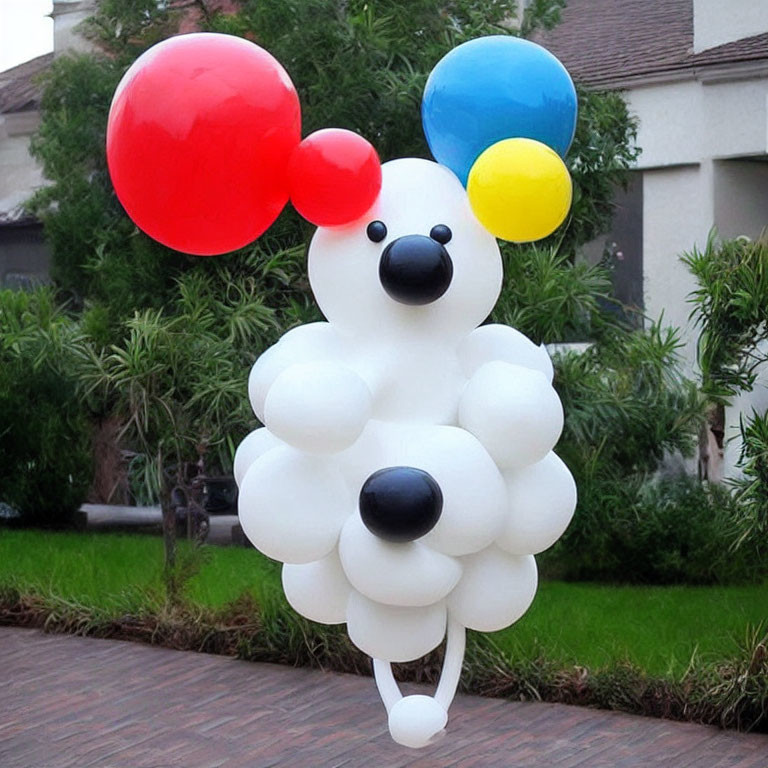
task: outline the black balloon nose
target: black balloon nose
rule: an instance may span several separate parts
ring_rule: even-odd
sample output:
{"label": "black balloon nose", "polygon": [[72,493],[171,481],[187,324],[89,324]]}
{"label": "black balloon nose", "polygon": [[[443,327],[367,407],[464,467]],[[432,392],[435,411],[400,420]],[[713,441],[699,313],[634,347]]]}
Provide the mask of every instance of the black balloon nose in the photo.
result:
{"label": "black balloon nose", "polygon": [[439,484],[426,472],[410,467],[390,467],[378,471],[369,476],[363,485],[360,495],[359,504],[362,521],[374,535],[391,542],[408,542],[419,538],[429,532],[438,522],[443,507],[443,497]]}
{"label": "black balloon nose", "polygon": [[437,300],[448,290],[453,274],[453,264],[444,246],[432,238],[420,235],[407,235],[396,239],[387,245],[382,254],[379,267],[379,274],[382,285],[389,296],[399,302],[410,305],[424,305]]}

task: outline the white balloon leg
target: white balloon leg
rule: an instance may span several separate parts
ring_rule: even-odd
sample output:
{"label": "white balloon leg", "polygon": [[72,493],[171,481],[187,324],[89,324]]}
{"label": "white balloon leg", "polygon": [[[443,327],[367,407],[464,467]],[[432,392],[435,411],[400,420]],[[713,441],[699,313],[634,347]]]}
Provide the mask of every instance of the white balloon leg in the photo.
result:
{"label": "white balloon leg", "polygon": [[466,639],[466,631],[464,626],[459,622],[453,619],[449,619],[447,631],[447,642],[441,677],[434,697],[447,711],[455,696],[460,678],[465,651]]}
{"label": "white balloon leg", "polygon": [[379,659],[373,659],[374,678],[381,697],[389,716],[389,727],[392,738],[399,744],[412,748],[421,748],[427,746],[443,735],[447,719],[447,712],[455,696],[462,668],[466,642],[465,628],[459,621],[448,619],[446,650],[441,675],[434,697],[419,695],[403,696],[395,680],[390,663]]}

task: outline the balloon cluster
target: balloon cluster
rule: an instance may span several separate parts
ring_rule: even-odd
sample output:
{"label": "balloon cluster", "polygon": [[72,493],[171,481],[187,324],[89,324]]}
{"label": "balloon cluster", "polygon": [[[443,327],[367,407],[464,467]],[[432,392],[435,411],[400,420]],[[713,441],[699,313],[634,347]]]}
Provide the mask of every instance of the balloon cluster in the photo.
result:
{"label": "balloon cluster", "polygon": [[570,208],[572,193],[570,176],[562,160],[571,144],[576,129],[577,99],[573,82],[562,64],[544,48],[526,40],[508,36],[492,36],[474,40],[457,47],[443,58],[433,70],[426,85],[422,106],[424,132],[435,160],[450,167],[466,185],[473,211],[490,232],[501,239],[520,242],[538,240],[552,233],[564,220]]}
{"label": "balloon cluster", "polygon": [[[519,241],[544,237],[564,219],[570,200],[570,181],[561,159],[573,135],[575,96],[570,78],[555,58],[533,43],[506,37],[483,38],[456,48],[438,64],[427,83],[422,112],[427,138],[438,163],[409,157],[380,165],[371,145],[348,131],[319,131],[300,141],[299,107],[294,88],[280,64],[256,45],[221,35],[193,35],[162,42],[139,59],[118,87],[109,121],[108,160],[118,196],[136,223],[161,242],[192,253],[215,253],[245,244],[267,228],[288,200],[318,227],[309,247],[308,268],[312,291],[327,321],[293,328],[255,362],[248,383],[251,406],[264,427],[249,434],[238,447],[234,463],[242,528],[258,549],[284,564],[281,577],[288,601],[301,614],[320,623],[346,623],[351,640],[370,656],[394,740],[409,747],[425,747],[444,727],[460,675],[466,628],[490,632],[510,625],[528,609],[538,585],[534,555],[550,546],[565,530],[576,506],[576,488],[568,469],[552,451],[563,426],[563,410],[551,384],[553,371],[547,352],[510,327],[483,324],[500,294],[503,267],[495,235]],[[389,663],[417,659],[446,639],[444,670],[435,696],[401,696]]]}
{"label": "balloon cluster", "polygon": [[336,129],[319,130],[301,141],[300,99],[285,69],[268,52],[243,39],[225,35],[200,33],[174,37],[154,46],[137,59],[120,82],[113,99],[107,130],[107,156],[110,173],[118,198],[134,222],[151,237],[172,248],[195,255],[215,255],[238,249],[258,238],[276,220],[289,198],[302,216],[318,226],[338,226],[356,220],[373,204],[381,187],[381,168],[373,145],[351,131]]}

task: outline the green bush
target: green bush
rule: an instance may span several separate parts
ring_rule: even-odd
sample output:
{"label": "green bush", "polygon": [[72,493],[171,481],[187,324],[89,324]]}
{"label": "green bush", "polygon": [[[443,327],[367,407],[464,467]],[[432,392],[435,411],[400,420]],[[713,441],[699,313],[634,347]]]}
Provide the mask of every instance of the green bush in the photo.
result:
{"label": "green bush", "polygon": [[768,528],[768,413],[761,414],[754,410],[749,417],[741,420],[740,427],[742,446],[739,462],[742,475],[730,481],[739,509],[742,532],[740,542],[747,542],[763,537]]}
{"label": "green bush", "polygon": [[89,423],[79,401],[73,370],[73,358],[80,346],[74,324],[58,309],[49,290],[42,288],[32,293],[0,291],[0,501],[9,505],[21,514],[20,522],[33,525],[65,525],[83,501],[91,481],[91,436]]}
{"label": "green bush", "polygon": [[698,283],[698,288],[690,294],[689,301],[693,306],[692,317],[700,328],[697,350],[703,389],[715,402],[727,403],[730,397],[753,388],[758,370],[768,359],[764,346],[768,336],[768,238],[752,241],[745,237],[721,242],[713,229],[703,250],[694,249],[681,257]]}
{"label": "green bush", "polygon": [[91,479],[90,427],[77,401],[74,384],[48,369],[38,370],[26,359],[4,366],[0,370],[0,500],[21,513],[21,522],[34,525],[66,525],[85,498]]}
{"label": "green bush", "polygon": [[597,475],[621,478],[655,471],[666,454],[692,455],[695,449],[697,428],[703,419],[703,404],[695,383],[681,375],[678,354],[680,343],[676,330],[655,324],[644,331],[614,331],[606,333],[601,341],[582,352],[566,352],[555,357],[556,374],[554,384],[562,400],[566,416],[564,431],[558,450],[579,479],[586,480]]}
{"label": "green bush", "polygon": [[698,429],[704,418],[704,403],[694,383],[681,375],[677,354],[679,341],[674,331],[654,325],[647,330],[630,332],[606,325],[600,341],[581,353],[568,352],[555,356],[555,384],[567,415],[563,435],[556,449],[571,470],[578,486],[579,500],[574,519],[562,539],[543,559],[545,569],[564,578],[660,583],[709,583],[748,579],[752,561],[745,550],[745,563],[722,556],[736,540],[734,508],[726,491],[704,488],[687,479],[659,482],[653,480],[667,455],[693,456]]}
{"label": "green bush", "polygon": [[493,322],[511,325],[536,343],[583,341],[603,336],[608,330],[619,331],[613,315],[605,312],[603,307],[610,301],[611,275],[604,265],[591,266],[583,262],[573,262],[566,252],[543,246],[529,246],[522,248],[505,243],[501,249],[504,268],[504,282],[505,286],[493,311]]}
{"label": "green bush", "polygon": [[543,568],[568,579],[663,584],[724,584],[756,581],[768,573],[766,546],[756,539],[737,547],[740,531],[738,510],[727,489],[714,484],[704,484],[689,476],[649,480],[639,477],[619,483],[614,479],[601,479],[581,490],[581,499],[573,523],[563,538],[543,559]]}

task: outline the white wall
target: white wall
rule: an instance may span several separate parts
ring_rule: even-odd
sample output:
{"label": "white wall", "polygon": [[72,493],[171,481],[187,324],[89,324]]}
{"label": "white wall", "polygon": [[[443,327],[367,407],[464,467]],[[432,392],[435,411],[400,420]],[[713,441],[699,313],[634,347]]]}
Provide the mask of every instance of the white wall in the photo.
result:
{"label": "white wall", "polygon": [[768,152],[768,77],[747,80],[704,84],[698,80],[661,84],[632,89],[625,94],[630,111],[640,119],[637,143],[642,150],[638,163],[639,168],[689,164],[712,158],[760,155]]}
{"label": "white wall", "polygon": [[763,160],[730,160],[714,161],[714,189],[715,197],[714,222],[721,236],[728,239],[744,235],[753,239],[759,237],[768,224],[768,156]]}
{"label": "white wall", "polygon": [[694,20],[694,42],[693,51],[697,52],[746,37],[768,32],[768,2],[764,0],[693,0]]}
{"label": "white wall", "polygon": [[45,184],[41,170],[29,155],[29,140],[39,121],[39,115],[35,112],[23,113],[0,115],[0,167],[3,171],[0,175],[0,213],[9,213],[26,201],[35,189]]}
{"label": "white wall", "polygon": [[[39,123],[39,115],[36,111],[0,115],[0,203],[0,214],[10,213],[28,199],[34,191],[45,183],[42,171],[29,153],[29,142]],[[54,47],[56,55],[73,50],[83,51],[91,49],[91,45],[76,33],[77,26],[93,12],[94,0],[54,0]]]}
{"label": "white wall", "polygon": [[80,35],[77,28],[84,20],[93,14],[95,4],[94,0],[54,0],[53,6],[54,32],[54,55],[58,56],[64,53],[76,51],[85,52],[93,50],[94,46]]}
{"label": "white wall", "polygon": [[711,180],[712,163],[699,165],[648,170],[643,173],[643,224],[644,294],[646,315],[655,320],[663,317],[664,324],[680,328],[682,333],[684,366],[687,375],[693,375],[696,367],[696,334],[688,319],[692,308],[686,299],[695,286],[695,282],[680,258],[681,254],[691,250],[693,246],[704,247],[712,222],[713,201]]}

